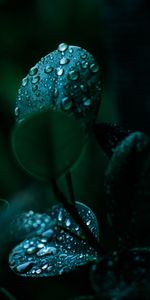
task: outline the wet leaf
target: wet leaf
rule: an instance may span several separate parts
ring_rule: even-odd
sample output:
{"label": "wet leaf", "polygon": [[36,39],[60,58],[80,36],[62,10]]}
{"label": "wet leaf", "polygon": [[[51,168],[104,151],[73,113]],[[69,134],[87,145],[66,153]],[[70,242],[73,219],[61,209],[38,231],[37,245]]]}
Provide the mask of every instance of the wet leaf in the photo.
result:
{"label": "wet leaf", "polygon": [[111,254],[101,259],[97,263],[92,266],[91,277],[91,282],[94,290],[97,296],[101,299],[106,299],[110,300],[115,299],[119,300],[126,299],[149,299],[150,293],[149,283],[150,277],[150,248],[137,248],[119,252],[115,251]]}
{"label": "wet leaf", "polygon": [[56,50],[41,59],[35,66],[30,69],[28,74],[22,81],[18,94],[15,110],[15,114],[17,125],[13,133],[12,141],[14,152],[18,161],[24,169],[32,175],[45,180],[55,179],[68,171],[78,158],[85,143],[87,138],[87,133],[93,124],[97,115],[101,100],[101,73],[97,64],[93,56],[82,48],[61,43]]}
{"label": "wet leaf", "polygon": [[[149,137],[139,132],[134,132],[136,133],[132,133],[121,142],[115,149],[106,171],[105,182],[106,191],[108,199],[107,203],[108,211],[108,217],[111,223],[114,227],[114,231],[118,234],[119,242],[123,239],[125,247],[127,240],[133,247],[136,243],[135,235],[138,235],[135,231],[135,218],[137,210],[139,210],[139,205],[144,205],[145,198],[147,202],[149,197],[146,197],[147,192],[142,187],[143,168],[147,161],[149,157],[150,149]],[[147,188],[149,185],[149,176],[146,177],[144,173],[144,179],[147,184]]]}
{"label": "wet leaf", "polygon": [[[62,205],[53,206],[47,217],[50,215],[54,222],[53,227],[50,222],[50,227],[40,231],[40,223],[39,225],[39,229],[33,237],[26,239],[12,250],[9,256],[9,260],[10,268],[19,275],[23,276],[36,277],[54,276],[63,274],[63,273],[71,271],[85,264],[96,260],[98,254],[93,248],[89,246],[88,241],[82,240],[82,232],[79,227]],[[77,202],[77,209],[86,224],[98,240],[99,237],[99,232],[97,220],[94,214],[87,206]]]}
{"label": "wet leaf", "polygon": [[35,235],[35,234],[40,235],[41,234],[48,229],[51,231],[49,228],[53,226],[53,221],[51,217],[45,213],[45,214],[36,213],[31,210],[30,211],[19,214],[21,215],[16,216],[14,220],[11,222],[10,227],[10,232],[13,240],[14,238],[16,242],[17,241],[20,241],[27,237]]}

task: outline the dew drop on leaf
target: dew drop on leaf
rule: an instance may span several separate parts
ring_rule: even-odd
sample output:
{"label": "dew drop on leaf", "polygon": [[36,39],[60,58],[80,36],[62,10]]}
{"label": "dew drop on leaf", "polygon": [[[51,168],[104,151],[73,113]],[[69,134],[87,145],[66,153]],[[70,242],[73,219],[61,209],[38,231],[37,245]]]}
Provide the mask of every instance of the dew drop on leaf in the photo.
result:
{"label": "dew drop on leaf", "polygon": [[[49,228],[45,231],[41,231],[40,235],[36,230],[32,237],[25,240],[15,247],[11,252],[9,256],[9,265],[12,270],[19,275],[33,277],[53,276],[62,274],[74,270],[80,266],[97,259],[97,253],[85,240],[81,240],[76,233],[81,231],[79,227],[62,205],[56,205],[46,214],[54,221],[49,224]],[[84,204],[78,202],[76,203],[78,211],[83,220],[91,230],[97,239],[99,239],[99,230],[96,218],[93,212]],[[32,221],[34,214],[29,214]]]}

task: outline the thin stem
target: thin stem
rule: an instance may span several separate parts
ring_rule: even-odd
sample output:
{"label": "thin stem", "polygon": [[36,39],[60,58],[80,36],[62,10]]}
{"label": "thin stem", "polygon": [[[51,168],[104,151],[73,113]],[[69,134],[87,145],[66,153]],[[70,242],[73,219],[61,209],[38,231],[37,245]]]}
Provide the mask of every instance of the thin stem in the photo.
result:
{"label": "thin stem", "polygon": [[66,174],[66,180],[68,188],[70,198],[70,202],[73,203],[75,203],[75,198],[73,186],[71,173],[69,170]]}

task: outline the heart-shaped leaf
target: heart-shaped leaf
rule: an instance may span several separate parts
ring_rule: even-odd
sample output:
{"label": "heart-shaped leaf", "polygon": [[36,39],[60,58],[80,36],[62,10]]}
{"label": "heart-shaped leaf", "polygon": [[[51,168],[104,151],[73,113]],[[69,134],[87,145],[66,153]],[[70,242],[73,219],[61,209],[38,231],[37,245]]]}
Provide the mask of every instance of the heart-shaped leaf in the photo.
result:
{"label": "heart-shaped leaf", "polygon": [[[35,235],[31,238],[26,239],[12,250],[9,257],[9,263],[12,270],[22,276],[36,277],[53,276],[59,275],[74,270],[80,266],[97,259],[97,252],[93,248],[89,246],[88,241],[82,240],[82,232],[79,227],[62,205],[55,205],[49,213],[54,222],[52,227],[52,222],[50,223],[50,227],[41,232],[37,231]],[[80,215],[86,224],[98,240],[99,237],[99,232],[97,220],[93,212],[84,204],[77,202],[77,208]],[[40,229],[40,223],[39,225],[39,231]]]}

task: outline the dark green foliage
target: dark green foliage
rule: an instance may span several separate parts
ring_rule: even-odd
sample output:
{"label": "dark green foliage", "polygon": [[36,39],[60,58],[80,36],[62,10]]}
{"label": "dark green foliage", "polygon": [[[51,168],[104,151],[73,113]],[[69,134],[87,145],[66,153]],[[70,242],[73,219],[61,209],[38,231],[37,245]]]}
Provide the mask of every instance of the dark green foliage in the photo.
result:
{"label": "dark green foliage", "polygon": [[[137,222],[140,221],[140,225],[144,234],[144,230],[142,221],[142,217],[138,214],[140,213],[139,207],[144,207],[144,205],[148,203],[149,179],[145,170],[145,166],[146,164],[148,169],[147,161],[148,163],[150,148],[149,137],[139,132],[134,132],[136,133],[132,133],[121,142],[115,149],[112,157],[107,168],[105,176],[105,180],[106,192],[108,197],[107,201],[108,211],[108,215],[111,220],[114,227],[116,233],[118,233],[118,241],[125,246],[129,244],[135,246],[139,239],[138,232],[134,228],[138,226]],[[146,184],[144,188],[143,182]],[[145,188],[147,185],[147,189]]]}
{"label": "dark green foliage", "polygon": [[[24,236],[26,239],[14,248],[9,255],[9,263],[12,270],[22,276],[37,277],[42,277],[62,275],[63,273],[71,271],[89,262],[95,261],[97,257],[97,252],[89,245],[87,241],[82,239],[83,233],[77,223],[72,219],[70,215],[62,206],[58,205],[51,209],[49,213],[41,215],[31,211],[21,216],[16,219],[14,230],[16,235],[20,235],[24,231]],[[77,202],[76,206],[81,217],[86,225],[97,239],[99,239],[99,230],[96,218],[93,212],[86,206],[81,203]]]}
{"label": "dark green foliage", "polygon": [[117,145],[127,136],[132,132],[122,127],[117,124],[104,123],[94,124],[93,129],[94,133],[99,144],[102,148],[108,157],[111,157]]}
{"label": "dark green foliage", "polygon": [[[149,133],[149,51],[149,5],[147,0],[115,1],[77,1],[73,3],[68,0],[60,1],[38,0],[25,2],[1,0],[0,33],[1,50],[0,61],[1,66],[0,83],[0,119],[1,123],[0,134],[0,197],[8,199],[9,207],[5,201],[0,201],[0,299],[10,299],[25,300],[29,299],[100,300],[150,299],[150,257],[149,253],[150,241],[150,138],[139,130]],[[100,230],[100,240],[96,217],[85,205],[77,203],[80,199],[91,207],[99,220]],[[19,87],[15,112],[17,123],[14,128],[14,110],[16,93]],[[14,153],[11,152],[10,135],[12,128],[14,129],[12,140]],[[102,76],[104,80],[105,95],[102,94]],[[46,180],[45,186],[39,179]],[[52,206],[58,200],[60,205]],[[88,49],[94,56],[87,52],[84,48]],[[21,85],[19,89],[20,80],[24,77]],[[100,105],[102,96],[104,105]],[[29,184],[31,188],[23,188]],[[82,47],[69,46],[74,44]],[[53,51],[59,43],[57,50]],[[64,39],[65,43],[59,44]],[[99,105],[101,109],[98,114]]]}
{"label": "dark green foliage", "polygon": [[99,299],[105,299],[109,300],[116,299],[116,300],[139,299],[148,300],[150,296],[149,280],[150,276],[150,252],[149,248],[139,248],[118,252],[114,251],[111,255],[101,258],[97,264],[93,265],[91,273],[91,279],[94,290]]}

